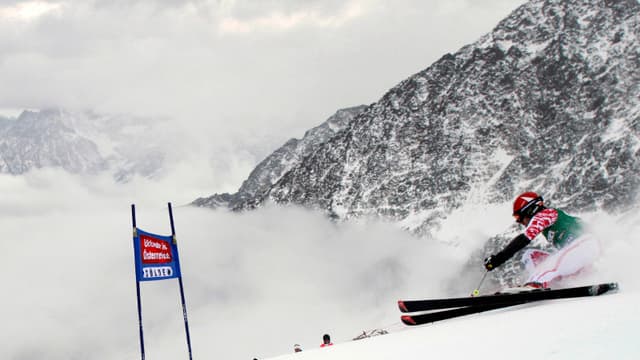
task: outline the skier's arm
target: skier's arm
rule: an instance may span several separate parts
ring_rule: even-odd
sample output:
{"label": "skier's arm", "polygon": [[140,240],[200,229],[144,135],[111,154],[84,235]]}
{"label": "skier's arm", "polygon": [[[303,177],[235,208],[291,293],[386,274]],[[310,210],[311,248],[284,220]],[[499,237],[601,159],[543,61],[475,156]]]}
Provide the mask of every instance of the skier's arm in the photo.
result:
{"label": "skier's arm", "polygon": [[551,208],[547,208],[536,214],[531,220],[525,229],[524,233],[528,238],[532,240],[545,229],[555,223],[558,217],[558,213],[556,209]]}
{"label": "skier's arm", "polygon": [[490,271],[497,267],[501,265],[513,256],[517,252],[527,246],[530,242],[529,238],[524,234],[520,234],[513,239],[504,249],[496,254],[490,256],[484,260],[484,265],[487,270]]}

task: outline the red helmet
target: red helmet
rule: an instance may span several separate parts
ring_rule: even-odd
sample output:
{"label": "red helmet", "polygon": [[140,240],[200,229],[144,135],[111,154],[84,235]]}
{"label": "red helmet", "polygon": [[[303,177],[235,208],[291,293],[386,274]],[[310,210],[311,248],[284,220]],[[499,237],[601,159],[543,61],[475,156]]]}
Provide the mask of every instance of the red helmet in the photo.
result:
{"label": "red helmet", "polygon": [[518,196],[515,200],[513,204],[513,216],[520,218],[531,217],[540,210],[544,208],[543,203],[543,197],[534,192],[524,192]]}

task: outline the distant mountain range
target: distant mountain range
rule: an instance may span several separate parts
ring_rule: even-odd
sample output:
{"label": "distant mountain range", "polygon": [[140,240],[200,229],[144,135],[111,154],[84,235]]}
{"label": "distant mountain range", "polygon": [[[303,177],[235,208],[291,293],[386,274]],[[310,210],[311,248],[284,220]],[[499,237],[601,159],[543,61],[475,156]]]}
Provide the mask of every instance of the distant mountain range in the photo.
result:
{"label": "distant mountain range", "polygon": [[153,177],[162,170],[165,155],[159,142],[144,141],[157,125],[158,120],[121,116],[108,116],[87,112],[74,112],[57,109],[46,109],[38,111],[24,111],[16,118],[0,117],[0,172],[16,175],[20,175],[33,169],[46,168],[61,168],[71,173],[94,174],[109,171],[117,181],[125,182],[136,174],[145,177]]}

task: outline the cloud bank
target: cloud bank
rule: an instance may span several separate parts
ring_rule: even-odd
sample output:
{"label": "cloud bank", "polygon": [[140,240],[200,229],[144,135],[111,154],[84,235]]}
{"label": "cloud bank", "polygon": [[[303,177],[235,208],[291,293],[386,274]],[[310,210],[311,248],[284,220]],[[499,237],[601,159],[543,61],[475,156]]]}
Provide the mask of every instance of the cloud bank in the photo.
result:
{"label": "cloud bank", "polygon": [[[486,238],[511,221],[507,204],[490,208],[472,205],[452,215],[432,242],[413,238],[393,225],[369,220],[335,224],[320,214],[297,208],[267,207],[257,211],[239,214],[185,207],[173,203],[194,356],[231,359],[262,358],[291,352],[295,342],[307,349],[318,347],[323,333],[330,333],[335,343],[350,341],[364,330],[383,328],[393,332],[401,330],[396,303],[397,298],[463,295],[481,278],[482,268],[473,279],[456,279],[471,253],[481,247]],[[4,325],[0,331],[5,344],[0,350],[1,358],[42,359],[138,359],[139,349],[131,225],[130,203],[136,203],[138,227],[159,234],[171,233],[166,205],[175,195],[170,188],[146,184],[110,185],[106,179],[99,187],[95,181],[54,172],[35,172],[23,177],[0,176],[1,192],[7,195],[0,205],[0,224],[4,239],[0,246],[5,259],[0,264],[4,288],[0,303]],[[177,280],[142,283],[144,332],[147,357],[157,359],[173,359],[187,356]],[[619,281],[625,289],[638,289],[637,268],[632,257],[640,249],[631,236],[640,229],[639,217],[584,214],[603,241],[604,254],[589,275],[580,281]]]}

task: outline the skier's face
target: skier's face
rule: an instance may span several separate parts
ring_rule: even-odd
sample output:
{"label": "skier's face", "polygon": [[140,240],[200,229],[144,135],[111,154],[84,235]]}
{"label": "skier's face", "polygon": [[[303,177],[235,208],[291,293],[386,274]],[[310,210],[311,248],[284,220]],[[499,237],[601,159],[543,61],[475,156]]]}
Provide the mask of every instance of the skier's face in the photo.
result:
{"label": "skier's face", "polygon": [[514,215],[515,221],[520,224],[525,226],[529,223],[530,219],[529,217],[522,217],[519,215]]}

